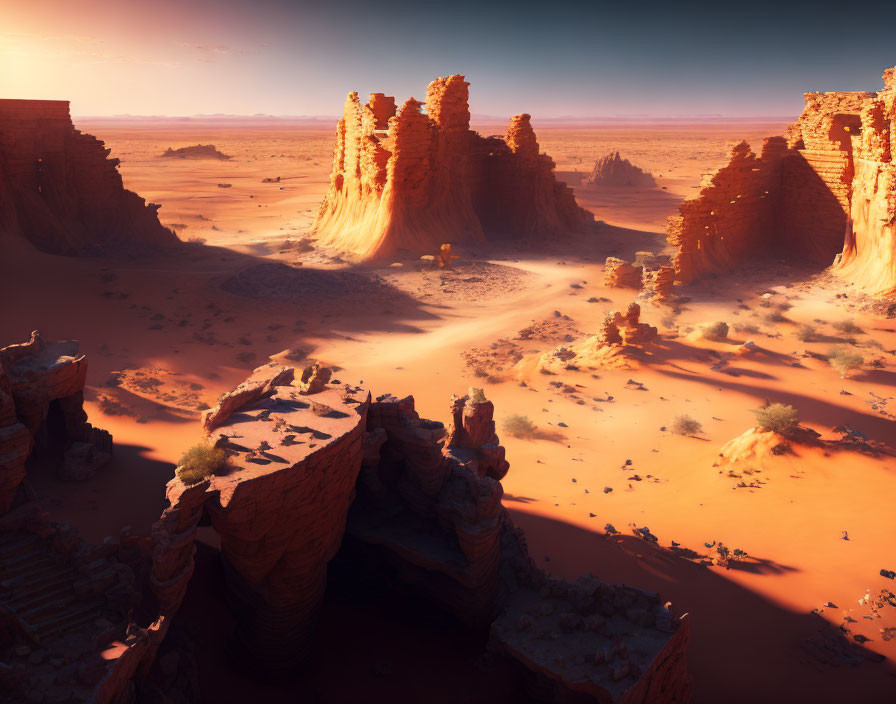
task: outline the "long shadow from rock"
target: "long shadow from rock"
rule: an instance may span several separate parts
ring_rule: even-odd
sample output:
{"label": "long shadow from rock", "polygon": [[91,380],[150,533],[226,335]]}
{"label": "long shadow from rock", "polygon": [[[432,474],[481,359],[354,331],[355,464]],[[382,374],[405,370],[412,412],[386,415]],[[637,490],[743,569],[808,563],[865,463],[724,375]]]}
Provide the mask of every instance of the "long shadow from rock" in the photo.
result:
{"label": "long shadow from rock", "polygon": [[[656,591],[671,601],[675,613],[689,612],[692,628],[687,660],[695,681],[694,704],[737,704],[813,702],[817,704],[883,701],[891,694],[896,671],[890,663],[864,663],[858,666],[825,667],[811,660],[800,647],[801,640],[815,635],[821,623],[816,615],[795,613],[725,578],[720,568],[706,568],[649,545],[634,536],[605,536],[559,520],[527,512],[515,504],[511,509],[515,524],[526,532],[529,549],[536,561],[558,576],[572,578],[587,571],[608,582],[631,584]],[[770,569],[763,573],[771,578],[780,573]],[[550,563],[544,564],[544,556],[550,556]]]}

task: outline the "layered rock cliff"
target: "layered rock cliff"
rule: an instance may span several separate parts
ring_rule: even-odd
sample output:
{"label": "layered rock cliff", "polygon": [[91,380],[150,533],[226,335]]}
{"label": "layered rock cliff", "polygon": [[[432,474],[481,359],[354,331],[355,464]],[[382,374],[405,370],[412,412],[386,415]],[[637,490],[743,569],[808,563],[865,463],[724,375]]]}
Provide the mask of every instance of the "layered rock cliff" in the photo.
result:
{"label": "layered rock cliff", "polygon": [[109,250],[135,250],[149,247],[174,246],[178,241],[174,234],[159,223],[156,204],[148,204],[136,194],[124,188],[121,177],[117,170],[118,160],[107,158],[110,152],[99,139],[76,130],[71,123],[68,101],[0,100],[0,237],[22,237],[43,251],[60,254],[96,253]]}
{"label": "layered rock cliff", "polygon": [[729,163],[714,175],[711,182],[697,197],[682,204],[679,215],[669,220],[668,241],[679,249],[675,263],[677,281],[688,282],[710,273],[731,271],[748,258],[772,256],[823,266],[833,264],[832,270],[867,293],[891,296],[896,290],[896,187],[893,137],[896,88],[896,73],[892,68],[884,73],[885,89],[877,93],[863,92],[806,93],[806,105],[798,121],[788,128],[787,136],[766,138],[760,157],[755,155],[745,142],[734,147]]}
{"label": "layered rock cliff", "polygon": [[445,243],[480,243],[496,237],[532,243],[580,229],[594,217],[577,206],[571,190],[555,179],[552,160],[540,151],[527,114],[512,118],[505,138],[484,138],[469,129],[468,84],[460,74],[434,80],[427,88],[425,104],[411,98],[397,111],[394,98],[378,93],[371,94],[368,104],[362,105],[356,92],[350,93],[338,124],[330,186],[312,229],[322,243],[367,259],[389,256],[402,249],[417,253],[434,253]]}

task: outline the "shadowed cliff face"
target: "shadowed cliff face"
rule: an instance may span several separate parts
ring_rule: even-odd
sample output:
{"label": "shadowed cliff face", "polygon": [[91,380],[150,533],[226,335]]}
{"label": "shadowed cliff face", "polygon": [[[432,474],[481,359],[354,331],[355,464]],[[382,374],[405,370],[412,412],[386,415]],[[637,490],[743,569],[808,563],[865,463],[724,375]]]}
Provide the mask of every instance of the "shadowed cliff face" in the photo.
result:
{"label": "shadowed cliff face", "polygon": [[41,250],[59,254],[97,253],[108,250],[130,251],[161,246],[174,246],[179,242],[172,232],[159,223],[156,205],[146,203],[136,194],[125,189],[117,169],[118,159],[107,159],[109,151],[99,139],[74,129],[66,101],[0,100],[0,237],[23,237]]}
{"label": "shadowed cliff face", "polygon": [[411,97],[396,113],[394,98],[372,93],[368,104],[362,106],[356,92],[349,94],[337,131],[331,185],[315,221],[314,232],[322,242],[365,259],[383,258],[402,250],[419,253],[432,253],[443,243],[476,244],[497,236],[523,242],[533,242],[579,230],[594,217],[577,206],[571,190],[555,179],[552,159],[541,153],[527,114],[512,118],[505,138],[484,138],[469,129],[468,84],[461,75],[434,80],[427,89],[425,106]]}
{"label": "shadowed cliff face", "polygon": [[676,279],[685,283],[708,273],[733,271],[746,259],[771,256],[822,266],[833,264],[833,271],[869,294],[887,295],[896,291],[896,183],[893,160],[894,97],[896,86],[893,69],[884,73],[886,88],[878,93],[806,93],[806,106],[798,121],[789,127],[787,137],[767,138],[759,158],[743,142],[733,149],[729,163],[714,175],[711,183],[694,199],[682,203],[679,217],[670,218],[668,241],[680,250],[676,258]]}

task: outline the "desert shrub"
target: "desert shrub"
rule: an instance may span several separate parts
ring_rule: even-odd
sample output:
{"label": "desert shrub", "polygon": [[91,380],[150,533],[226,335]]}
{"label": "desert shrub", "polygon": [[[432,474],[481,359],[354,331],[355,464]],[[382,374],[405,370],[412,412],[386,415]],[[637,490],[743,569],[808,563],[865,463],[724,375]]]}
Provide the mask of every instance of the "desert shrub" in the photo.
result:
{"label": "desert shrub", "polygon": [[205,443],[198,443],[187,450],[180,459],[176,471],[177,477],[186,485],[195,485],[209,476],[223,470],[227,465],[227,454],[223,449],[215,448]]}
{"label": "desert shrub", "polygon": [[734,325],[734,330],[739,333],[751,334],[755,335],[761,332],[759,327],[755,325],[748,323],[738,323]]}
{"label": "desert shrub", "polygon": [[197,236],[189,237],[187,241],[190,244],[199,245],[203,245],[207,242],[206,238],[201,237]]}
{"label": "desert shrub", "polygon": [[840,373],[843,378],[851,371],[861,368],[865,360],[862,355],[847,347],[844,346],[832,347],[828,352],[828,359],[830,366]]}
{"label": "desert shrub", "polygon": [[702,432],[702,424],[684,413],[675,417],[670,428],[671,432],[679,435],[690,436],[698,434]]}
{"label": "desert shrub", "polygon": [[535,425],[527,416],[515,414],[506,417],[503,424],[504,430],[510,435],[517,438],[522,438],[531,437],[534,433],[536,429]]}
{"label": "desert shrub", "polygon": [[723,341],[727,339],[729,328],[728,324],[723,321],[719,321],[705,325],[701,329],[701,336],[705,339],[712,341]]}
{"label": "desert shrub", "polygon": [[468,391],[469,401],[473,404],[478,404],[485,403],[487,399],[482,388],[470,387]]}
{"label": "desert shrub", "polygon": [[797,427],[799,420],[798,412],[792,405],[778,403],[764,405],[758,409],[753,411],[756,416],[759,427],[763,430],[776,432],[780,434],[785,435],[792,431]]}
{"label": "desert shrub", "polygon": [[832,323],[832,327],[839,332],[845,334],[864,334],[864,331],[851,320],[843,320]]}
{"label": "desert shrub", "polygon": [[763,321],[769,324],[792,322],[779,310],[775,310],[763,316]]}
{"label": "desert shrub", "polygon": [[677,328],[677,320],[674,315],[670,315],[662,318],[661,323],[664,327],[669,328]]}
{"label": "desert shrub", "polygon": [[815,328],[811,325],[805,323],[800,325],[794,334],[800,341],[809,342],[815,338],[816,332]]}

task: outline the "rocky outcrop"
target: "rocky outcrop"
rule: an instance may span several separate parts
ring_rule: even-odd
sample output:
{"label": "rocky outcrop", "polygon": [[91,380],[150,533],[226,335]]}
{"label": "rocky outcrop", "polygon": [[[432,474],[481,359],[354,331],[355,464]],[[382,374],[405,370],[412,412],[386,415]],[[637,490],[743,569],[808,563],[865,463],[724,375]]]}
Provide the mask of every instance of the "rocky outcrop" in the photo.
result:
{"label": "rocky outcrop", "polygon": [[604,282],[606,286],[616,288],[640,288],[642,284],[642,268],[615,257],[607,257],[605,264],[605,273]]}
{"label": "rocky outcrop", "polygon": [[626,159],[621,158],[620,153],[616,151],[599,159],[591,172],[583,181],[583,183],[593,185],[629,187],[652,187],[656,185],[654,177],[649,173],[645,172]]}
{"label": "rocky outcrop", "polygon": [[519,242],[536,242],[580,229],[594,217],[577,206],[571,190],[555,179],[551,158],[541,153],[527,114],[512,118],[505,138],[484,138],[469,129],[468,84],[460,74],[434,80],[427,89],[425,104],[411,98],[397,111],[395,99],[375,92],[364,106],[355,92],[350,93],[338,125],[330,187],[312,228],[319,241],[364,259],[387,257],[401,251],[434,254],[444,243],[475,244],[494,238],[509,238]]}
{"label": "rocky outcrop", "polygon": [[[688,623],[678,623],[657,596],[628,587],[613,587],[590,577],[574,585],[548,577],[534,566],[522,535],[503,506],[501,481],[510,467],[495,431],[493,406],[478,389],[452,399],[448,426],[418,417],[412,396],[400,399],[387,395],[373,401],[359,388],[329,386],[314,394],[303,393],[273,369],[256,370],[255,379],[280,379],[269,395],[248,398],[214,429],[210,440],[230,454],[230,466],[189,487],[176,477],[168,485],[169,506],[154,527],[151,582],[161,615],[148,633],[150,644],[141,667],[144,672],[183,599],[194,566],[195,536],[204,515],[219,534],[230,603],[237,613],[237,642],[260,671],[291,672],[314,643],[314,613],[323,596],[328,561],[338,552],[340,570],[351,564],[367,579],[383,580],[445,609],[472,628],[491,629],[491,649],[512,659],[535,687],[561,702],[583,693],[601,701],[686,703],[691,686],[684,662]],[[302,373],[305,385],[326,376],[319,367]]]}
{"label": "rocky outcrop", "polygon": [[624,313],[616,312],[607,313],[602,321],[599,332],[571,345],[559,346],[541,355],[535,367],[542,373],[556,373],[583,368],[595,369],[604,368],[630,368],[642,353],[644,348],[654,342],[658,337],[658,329],[640,320],[641,309],[637,303],[631,302]]}
{"label": "rocky outcrop", "polygon": [[111,434],[91,426],[83,409],[83,394],[87,370],[87,358],[79,353],[77,341],[46,342],[36,330],[28,343],[11,345],[0,349],[0,514],[8,510],[26,473],[26,461],[33,453],[55,463],[62,479],[86,479],[110,460],[112,448]]}
{"label": "rocky outcrop", "polygon": [[674,290],[675,276],[674,267],[661,265],[654,269],[644,269],[642,279],[642,297],[647,300],[659,305],[671,303],[675,298]]}
{"label": "rocky outcrop", "polygon": [[327,563],[339,548],[360,465],[368,396],[359,390],[329,388],[311,397],[288,385],[292,376],[261,370],[255,376],[268,379],[242,385],[246,393],[227,394],[228,416],[215,415],[211,442],[229,453],[228,469],[189,487],[176,477],[169,483],[167,493],[170,505],[154,528],[153,585],[164,618],[170,619],[179,607],[193,568],[194,537],[200,519],[205,513],[220,536],[228,590],[238,620],[237,641],[245,656],[266,671],[288,671],[308,654],[315,614],[325,589]]}
{"label": "rocky outcrop", "polygon": [[117,169],[118,159],[107,159],[110,152],[99,139],[74,129],[66,101],[0,100],[0,239],[12,237],[24,238],[40,250],[60,254],[97,253],[110,250],[131,251],[160,246],[174,246],[179,242],[173,233],[159,223],[157,212],[159,206],[147,203],[136,194],[125,189]]}
{"label": "rocky outcrop", "polygon": [[871,295],[892,295],[896,290],[896,186],[893,135],[896,70],[884,72],[885,89],[877,93],[861,92],[807,93],[804,111],[783,137],[767,138],[759,157],[743,142],[733,149],[729,163],[716,173],[697,198],[682,203],[678,217],[670,218],[667,240],[679,250],[675,260],[676,279],[685,283],[709,274],[734,270],[746,259],[771,256],[824,266],[833,264],[832,271]]}
{"label": "rocky outcrop", "polygon": [[[200,144],[176,149],[169,147],[165,152],[160,155],[160,158],[195,159],[205,159],[228,160],[232,157],[221,152],[216,149],[215,145],[204,145]],[[264,179],[264,182],[273,182],[273,179]],[[277,181],[280,181],[278,176]]]}

